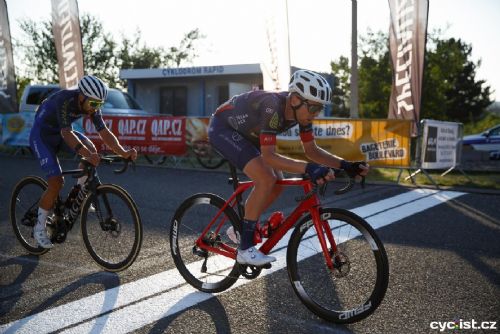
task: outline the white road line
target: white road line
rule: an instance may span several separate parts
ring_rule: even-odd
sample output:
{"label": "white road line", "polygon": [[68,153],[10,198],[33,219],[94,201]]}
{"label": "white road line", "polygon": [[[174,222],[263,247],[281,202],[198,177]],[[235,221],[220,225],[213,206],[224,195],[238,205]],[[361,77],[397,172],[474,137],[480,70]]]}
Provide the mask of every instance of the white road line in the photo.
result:
{"label": "white road line", "polygon": [[[0,332],[13,333],[48,333],[79,324],[66,330],[67,333],[87,333],[91,332],[108,333],[125,333],[139,328],[172,314],[211,298],[213,295],[200,292],[187,285],[176,269],[173,269],[154,275],[65,304],[13,322],[0,326]],[[363,217],[367,217],[367,221],[375,228],[380,228],[464,194],[456,192],[440,192],[432,190],[418,189],[351,210]],[[286,267],[286,247],[272,254],[278,258],[270,270],[263,271],[260,276],[265,276]],[[291,232],[279,242],[279,246],[286,246]],[[249,280],[239,280],[232,288],[249,283]]]}

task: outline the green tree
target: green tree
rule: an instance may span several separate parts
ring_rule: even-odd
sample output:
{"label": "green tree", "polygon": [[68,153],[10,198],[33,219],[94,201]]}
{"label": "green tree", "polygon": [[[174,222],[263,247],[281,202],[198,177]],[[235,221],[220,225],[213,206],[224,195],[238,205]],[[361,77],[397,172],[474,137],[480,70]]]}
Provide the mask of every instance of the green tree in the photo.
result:
{"label": "green tree", "polygon": [[[360,117],[365,118],[386,118],[387,116],[391,86],[391,73],[389,55],[387,43],[387,34],[383,34],[382,32],[374,33],[369,29],[366,36],[361,36],[359,63],[358,69],[359,73],[359,107]],[[334,111],[335,116],[349,117],[350,93],[350,67],[348,58],[341,56],[337,62],[331,62],[332,72],[338,79],[338,84],[333,89]],[[336,109],[341,109],[341,106],[347,106],[344,112],[336,112]]]}
{"label": "green tree", "polygon": [[470,60],[473,47],[459,39],[452,38],[444,40],[432,36],[429,41],[431,50],[426,53],[426,63],[423,84],[423,97],[421,118],[429,118],[465,122],[478,120],[488,105],[492,102],[489,97],[491,89],[484,80],[476,80],[476,69],[480,66],[481,61],[474,62]]}
{"label": "green tree", "polygon": [[[476,80],[476,69],[481,65],[480,61],[475,62],[471,60],[472,46],[454,38],[443,39],[441,31],[437,30],[430,33],[428,38],[423,81],[422,104],[420,118],[429,118],[433,119],[466,122],[478,120],[487,106],[491,104],[490,95],[490,88],[484,80]],[[360,116],[366,118],[387,118],[392,81],[392,74],[388,44],[388,35],[381,32],[373,33],[369,30],[366,36],[361,37],[361,54],[359,58],[359,80]],[[332,62],[332,72],[338,76],[338,68],[344,64],[340,62]],[[343,84],[345,94],[340,97],[347,98],[350,94],[349,84]]]}
{"label": "green tree", "polygon": [[332,72],[336,79],[333,87],[332,88],[332,102],[333,100],[332,112],[333,116],[340,117],[349,117],[350,111],[349,102],[350,104],[350,83],[349,79],[350,75],[350,71],[349,58],[340,55],[338,62],[331,62],[331,66]]}
{"label": "green tree", "polygon": [[[179,67],[181,64],[191,62],[197,56],[195,52],[196,41],[206,37],[200,33],[197,28],[185,34],[178,47],[170,47],[167,52],[162,47],[151,48],[141,43],[141,33],[138,29],[132,39],[123,36],[121,46],[117,52],[118,64],[119,68],[126,69],[156,68],[165,67]],[[123,81],[121,83],[124,87],[127,83]]]}
{"label": "green tree", "polygon": [[[21,51],[22,57],[22,63],[25,70],[24,78],[36,80],[42,83],[49,83],[57,81],[58,75],[57,61],[53,61],[57,58],[56,53],[55,45],[50,22],[42,22],[38,23],[30,19],[20,21],[20,28],[28,38],[18,41],[14,39],[14,52]],[[17,69],[17,73],[23,73]]]}
{"label": "green tree", "polygon": [[167,55],[166,56],[166,61],[167,65],[171,66],[174,64],[178,67],[184,62],[191,62],[197,55],[195,51],[196,40],[197,41],[206,37],[206,36],[200,33],[199,29],[195,29],[185,34],[178,47],[170,47]]}
{"label": "green tree", "polygon": [[133,39],[122,37],[122,44],[118,52],[119,66],[124,69],[133,68],[147,68],[170,67],[178,67],[182,64],[191,62],[197,55],[195,51],[196,42],[201,39],[206,37],[200,33],[197,28],[185,34],[178,47],[169,47],[166,52],[162,47],[151,48],[141,43],[141,32],[137,31]]}
{"label": "green tree", "polygon": [[109,33],[105,32],[102,23],[96,18],[88,14],[84,14],[81,19],[81,26],[82,44],[84,64],[84,72],[100,77],[112,87],[116,86],[118,82],[118,60],[116,56],[117,44]]}
{"label": "green tree", "polygon": [[361,53],[359,69],[359,97],[360,101],[359,108],[360,117],[365,118],[387,118],[388,108],[392,82],[392,74],[390,66],[390,56],[389,56],[387,35],[381,32],[375,33],[368,31],[367,36],[361,37]]}
{"label": "green tree", "polygon": [[[22,76],[41,83],[51,83],[58,82],[58,66],[54,36],[53,35],[51,21],[38,22],[28,19],[21,22],[20,26],[26,37],[20,41],[16,41],[15,47],[18,48],[23,56],[23,67],[26,68],[26,73]],[[117,61],[115,55],[116,44],[110,35],[104,32],[102,23],[88,14],[82,16],[81,21],[81,29],[84,67],[84,71],[100,77],[107,81],[112,87],[116,84],[118,71],[116,65]]]}
{"label": "green tree", "polygon": [[[102,23],[94,17],[86,13],[80,19],[84,65],[84,71],[102,78],[112,87],[123,87],[126,82],[119,80],[119,69],[124,68],[156,68],[166,66],[179,66],[183,63],[192,61],[196,56],[195,50],[197,40],[205,37],[196,29],[187,33],[181,41],[178,47],[171,47],[166,50],[160,47],[149,47],[141,41],[140,30],[130,39],[123,36],[118,44],[109,33],[105,32]],[[34,81],[41,83],[49,83],[58,82],[58,65],[51,21],[37,22],[29,19],[20,22],[25,36],[21,41],[15,41],[15,52],[22,55],[23,62],[22,71],[17,71],[25,82]]]}
{"label": "green tree", "polygon": [[141,34],[138,30],[132,40],[126,37],[122,37],[122,43],[117,56],[120,62],[120,68],[127,69],[156,68],[164,66],[164,50],[161,48],[148,48],[145,44],[141,44]]}

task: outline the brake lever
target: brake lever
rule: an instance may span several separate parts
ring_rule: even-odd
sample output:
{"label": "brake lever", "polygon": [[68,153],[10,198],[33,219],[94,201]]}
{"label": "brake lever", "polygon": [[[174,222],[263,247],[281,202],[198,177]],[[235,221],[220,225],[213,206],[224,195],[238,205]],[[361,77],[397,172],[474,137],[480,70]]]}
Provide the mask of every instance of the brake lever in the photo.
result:
{"label": "brake lever", "polygon": [[132,167],[135,172],[135,163],[132,159],[128,158],[124,158],[118,155],[108,155],[106,156],[102,156],[101,158],[101,162],[105,162],[105,163],[109,164],[120,161],[123,162],[123,166],[121,168],[115,169],[112,171],[116,174],[121,174],[125,173],[128,169],[130,164],[132,164]]}
{"label": "brake lever", "polygon": [[324,197],[327,188],[328,182],[324,182],[321,186],[319,186],[318,192],[321,197]]}
{"label": "brake lever", "polygon": [[123,162],[124,163],[122,168],[113,170],[114,173],[117,174],[121,174],[125,173],[128,169],[130,164],[132,165],[132,168],[135,172],[135,162],[129,158],[125,159],[124,159],[120,157]]}
{"label": "brake lever", "polygon": [[349,178],[349,180],[345,187],[342,188],[338,190],[334,191],[334,194],[339,195],[345,194],[346,193],[352,189],[355,184],[355,179],[353,178]]}
{"label": "brake lever", "polygon": [[[324,182],[321,186],[317,185],[318,184],[313,185],[313,189],[308,193],[304,195],[295,197],[295,200],[298,202],[306,200],[312,197],[317,192],[320,196],[324,196],[326,192],[328,182]],[[334,194],[339,195],[345,194],[353,188],[356,182],[354,177],[349,177],[346,186],[338,190],[334,190]],[[332,168],[334,174],[336,178],[345,171],[341,169]],[[362,179],[360,182],[362,188],[366,187],[365,186],[365,176],[359,175]]]}

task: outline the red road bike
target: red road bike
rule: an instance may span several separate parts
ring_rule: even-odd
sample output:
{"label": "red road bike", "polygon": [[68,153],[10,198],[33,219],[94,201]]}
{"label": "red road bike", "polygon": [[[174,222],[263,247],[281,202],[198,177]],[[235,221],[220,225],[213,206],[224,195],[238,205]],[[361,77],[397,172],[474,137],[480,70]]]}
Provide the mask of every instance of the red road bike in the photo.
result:
{"label": "red road bike", "polygon": [[[362,218],[347,210],[322,206],[318,194],[318,188],[309,179],[291,178],[278,181],[283,187],[301,187],[306,194],[295,199],[299,205],[268,236],[258,248],[265,254],[273,253],[278,259],[275,265],[286,262],[289,278],[296,294],[305,306],[321,318],[336,323],[351,323],[366,318],[380,305],[388,286],[389,266],[384,246],[371,226]],[[171,253],[177,268],[186,281],[199,290],[212,293],[224,291],[233,285],[241,276],[246,279],[255,279],[264,268],[237,264],[236,259],[239,235],[227,231],[240,231],[244,208],[242,202],[243,194],[254,185],[251,181],[239,182],[234,166],[230,167],[234,193],[226,200],[212,193],[198,193],[186,199],[177,209],[171,222],[170,239]],[[354,179],[349,179],[347,186],[335,192],[340,195],[350,190],[354,184]]]}

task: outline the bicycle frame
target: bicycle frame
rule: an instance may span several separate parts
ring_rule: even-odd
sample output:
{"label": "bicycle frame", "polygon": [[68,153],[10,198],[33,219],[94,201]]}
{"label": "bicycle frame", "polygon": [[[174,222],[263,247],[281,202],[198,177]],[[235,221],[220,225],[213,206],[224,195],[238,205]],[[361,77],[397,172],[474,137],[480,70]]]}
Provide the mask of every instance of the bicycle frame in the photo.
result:
{"label": "bicycle frame", "polygon": [[[322,221],[319,210],[321,204],[317,195],[313,192],[312,196],[301,201],[291,214],[286,217],[284,221],[261,246],[259,250],[265,254],[268,254],[282,238],[295,224],[304,214],[310,213],[314,224],[325,259],[327,265],[332,271],[334,267],[326,241],[327,238],[334,255],[337,251],[337,247],[331,230],[327,222]],[[199,248],[215,253],[235,259],[236,257],[236,249],[221,242],[221,248],[211,246],[204,242],[204,238],[213,225],[228,206],[234,209],[235,206],[241,206],[241,195],[253,185],[253,181],[246,181],[240,182],[233,177],[233,182],[235,182],[235,190],[230,197],[203,231],[200,237],[197,239],[196,244]],[[313,189],[313,185],[310,180],[296,179],[288,179],[278,180],[275,184],[285,186],[301,186],[305,194],[309,194]],[[226,217],[218,223],[218,225],[215,230],[216,235],[220,233],[220,229],[225,224]],[[239,209],[240,215],[243,210]]]}
{"label": "bicycle frame", "polygon": [[[81,160],[84,166],[84,169],[76,169],[64,171],[61,173],[64,175],[74,175],[74,177],[78,177],[86,175],[88,176],[87,183],[89,193],[88,194],[90,200],[93,200],[93,197],[95,197],[97,192],[97,187],[102,184],[99,177],[97,173],[97,168],[85,160]],[[103,201],[109,217],[113,216],[113,213],[107,197],[103,195]],[[132,160],[124,160],[125,164],[122,169],[114,170],[114,174],[121,174],[125,172],[128,168],[128,163]],[[101,156],[101,162],[111,163],[118,157],[116,156]],[[99,207],[96,207],[99,217],[101,226],[103,224],[103,220],[100,215],[102,212]],[[98,206],[100,204],[94,203]]]}
{"label": "bicycle frame", "polygon": [[[86,184],[88,188],[88,193],[87,195],[91,202],[96,195],[98,186],[102,184],[97,173],[96,167],[86,163],[83,169],[75,169],[62,171],[62,175],[73,175],[74,177],[78,177],[83,175],[87,175],[88,177]],[[68,209],[65,208],[64,204],[67,199],[63,200],[59,195],[56,199],[54,207],[54,213],[56,217],[60,218],[64,217]],[[108,200],[107,196],[103,196],[103,200],[105,208],[107,213],[107,217],[113,216],[113,212]],[[95,202],[96,210],[99,220],[101,227],[103,227],[104,221],[101,208],[99,207],[99,203]],[[74,222],[70,222],[71,225],[69,229],[71,229]],[[68,233],[70,231],[65,229],[64,233]],[[55,220],[59,223],[59,218]],[[58,230],[60,228],[58,224],[57,226]],[[83,206],[83,203],[79,204]]]}

